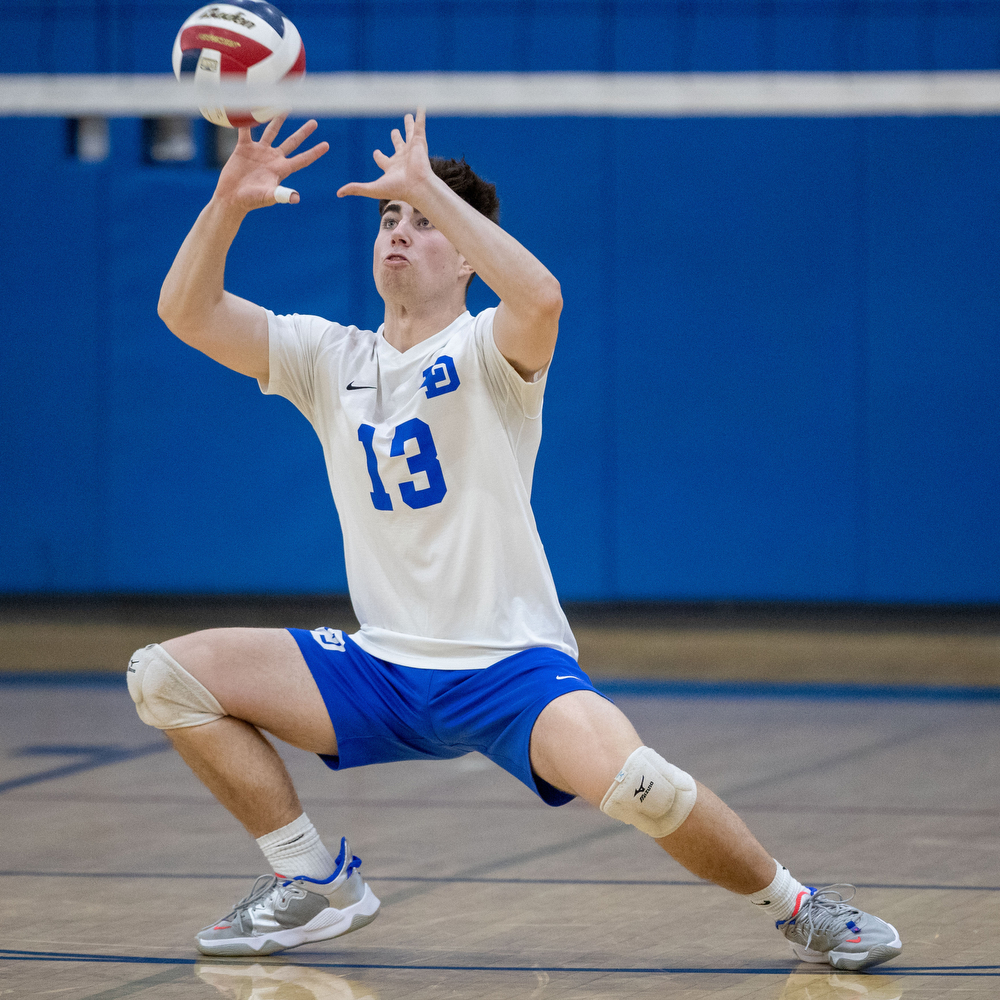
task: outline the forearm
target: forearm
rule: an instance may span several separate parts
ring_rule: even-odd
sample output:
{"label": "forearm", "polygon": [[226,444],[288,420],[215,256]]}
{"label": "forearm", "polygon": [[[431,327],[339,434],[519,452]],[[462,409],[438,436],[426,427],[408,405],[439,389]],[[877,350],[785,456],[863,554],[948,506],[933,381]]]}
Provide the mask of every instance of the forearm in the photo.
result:
{"label": "forearm", "polygon": [[182,244],[162,285],[158,305],[158,314],[176,335],[185,340],[185,332],[203,330],[210,326],[214,313],[223,300],[226,256],[246,213],[229,207],[213,198],[203,210]]}
{"label": "forearm", "polygon": [[524,318],[558,310],[562,307],[559,282],[540,261],[514,238],[458,196],[440,178],[434,177],[421,192],[416,206],[465,258],[478,275],[499,297],[511,313]]}
{"label": "forearm", "polygon": [[182,245],[161,288],[158,312],[168,327],[179,339],[229,368],[251,377],[267,379],[268,374],[268,338],[266,314],[262,307],[226,292],[224,286],[226,256],[246,211],[232,208],[216,197],[203,210]]}

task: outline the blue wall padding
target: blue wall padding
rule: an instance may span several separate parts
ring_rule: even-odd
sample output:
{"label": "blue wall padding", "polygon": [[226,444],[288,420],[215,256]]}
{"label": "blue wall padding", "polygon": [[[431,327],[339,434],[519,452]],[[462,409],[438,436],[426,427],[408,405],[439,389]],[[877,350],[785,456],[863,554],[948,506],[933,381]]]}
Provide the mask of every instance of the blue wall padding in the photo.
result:
{"label": "blue wall padding", "polygon": [[[990,69],[997,67],[1000,8],[994,0],[516,0],[283,0],[278,6],[298,25],[306,45],[308,69],[372,71],[705,71],[784,70],[788,71]],[[105,0],[21,0],[4,8],[0,20],[16,43],[5,52],[2,72],[169,72],[169,48],[182,21],[201,5],[193,0],[135,4],[109,3]]]}
{"label": "blue wall padding", "polygon": [[[578,599],[709,599],[994,602],[1000,600],[1000,256],[1000,121],[994,117],[864,119],[432,119],[432,151],[466,158],[501,189],[503,221],[562,281],[566,310],[549,388],[533,495],[537,519],[562,597]],[[112,119],[110,160],[86,165],[68,156],[67,123],[57,119],[5,119],[9,162],[0,273],[6,308],[0,390],[0,592],[339,592],[346,588],[340,535],[318,443],[296,410],[175,340],[155,315],[159,284],[218,176],[206,163],[209,126],[199,123],[200,160],[180,167],[145,163],[141,122]],[[962,3],[417,3],[285,3],[306,39],[310,69],[660,70],[993,68],[1000,57],[998,5]],[[394,121],[327,121],[318,129],[333,151],[294,180],[303,204],[251,214],[229,257],[228,288],[268,307],[376,327],[382,315],[370,274],[377,210],[369,201],[335,199],[340,183],[376,176],[370,150],[386,146]],[[24,39],[5,70],[162,71],[189,4],[159,4],[132,22],[122,6],[24,3],[3,13]],[[475,310],[495,301],[479,282],[469,298]]]}

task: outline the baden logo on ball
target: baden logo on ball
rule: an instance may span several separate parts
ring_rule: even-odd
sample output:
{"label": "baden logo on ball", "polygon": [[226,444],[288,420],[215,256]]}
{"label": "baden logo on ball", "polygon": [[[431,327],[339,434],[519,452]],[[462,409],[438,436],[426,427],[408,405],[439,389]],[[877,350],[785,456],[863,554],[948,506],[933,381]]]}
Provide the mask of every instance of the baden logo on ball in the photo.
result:
{"label": "baden logo on ball", "polygon": [[[184,21],[174,43],[172,57],[173,70],[179,80],[192,80],[196,83],[244,82],[248,84],[272,84],[283,80],[301,78],[305,72],[305,50],[299,33],[291,21],[272,5],[261,0],[233,0],[227,3],[213,3],[199,9]],[[271,107],[237,110],[219,107],[201,107],[201,115],[214,124],[231,128],[250,127],[268,121],[276,115],[279,109]]]}

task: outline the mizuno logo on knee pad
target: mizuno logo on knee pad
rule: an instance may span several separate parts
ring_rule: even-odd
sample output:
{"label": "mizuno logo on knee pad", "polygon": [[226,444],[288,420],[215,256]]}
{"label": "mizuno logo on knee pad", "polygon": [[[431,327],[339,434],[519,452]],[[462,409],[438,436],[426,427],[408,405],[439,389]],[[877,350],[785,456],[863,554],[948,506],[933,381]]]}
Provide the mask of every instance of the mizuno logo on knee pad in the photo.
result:
{"label": "mizuno logo on knee pad", "polygon": [[602,801],[601,808],[606,814],[636,827],[651,836],[659,838],[674,832],[687,818],[696,801],[697,787],[692,777],[667,761],[649,747],[641,747],[631,754]]}

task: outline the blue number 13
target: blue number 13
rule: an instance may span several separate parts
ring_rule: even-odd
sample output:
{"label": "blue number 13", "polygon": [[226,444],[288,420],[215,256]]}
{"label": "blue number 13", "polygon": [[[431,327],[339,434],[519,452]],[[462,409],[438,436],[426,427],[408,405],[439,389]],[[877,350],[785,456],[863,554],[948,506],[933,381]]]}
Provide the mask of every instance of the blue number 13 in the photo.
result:
{"label": "blue number 13", "polygon": [[[390,450],[390,457],[404,456],[406,442],[412,439],[417,441],[419,451],[406,458],[410,473],[415,475],[423,471],[429,484],[419,490],[412,481],[405,481],[398,484],[403,503],[414,509],[420,509],[441,503],[446,493],[447,489],[430,428],[421,419],[413,418],[396,427]],[[392,501],[382,482],[373,443],[375,430],[374,426],[363,424],[358,429],[358,438],[365,448],[368,471],[372,486],[371,497],[374,507],[379,510],[393,510]]]}

